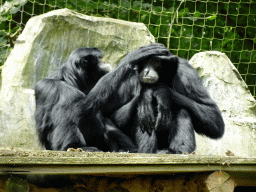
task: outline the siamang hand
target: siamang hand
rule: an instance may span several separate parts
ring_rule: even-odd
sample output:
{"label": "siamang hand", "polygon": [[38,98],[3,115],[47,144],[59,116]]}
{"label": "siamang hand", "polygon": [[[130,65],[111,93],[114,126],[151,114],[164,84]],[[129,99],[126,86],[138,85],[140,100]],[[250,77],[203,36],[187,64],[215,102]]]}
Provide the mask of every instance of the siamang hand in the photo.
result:
{"label": "siamang hand", "polygon": [[145,46],[141,47],[134,51],[126,55],[119,65],[121,65],[127,63],[135,64],[143,60],[144,60],[149,57],[157,55],[161,56],[162,55],[169,55],[170,53],[168,49],[163,45],[162,44],[154,43],[156,44],[152,44]]}
{"label": "siamang hand", "polygon": [[158,85],[158,86],[154,88],[153,95],[155,98],[157,102],[157,115],[155,127],[155,130],[159,130],[163,127],[167,127],[170,126],[171,118],[172,118],[171,107],[171,101],[169,87],[168,87],[164,85]]}
{"label": "siamang hand", "polygon": [[147,88],[142,91],[141,100],[138,106],[138,114],[139,122],[141,129],[143,132],[146,131],[150,134],[152,133],[152,131],[155,127],[155,118],[156,110],[154,105],[153,107],[153,90],[151,89],[147,89]]}
{"label": "siamang hand", "polygon": [[156,85],[156,86],[144,89],[142,93],[141,98],[142,98],[138,107],[139,120],[140,126],[143,132],[146,131],[150,134],[151,134],[153,129],[158,130],[159,130],[163,127],[165,127],[170,126],[171,118],[172,118],[171,109],[171,101],[169,87],[168,87],[164,85]]}

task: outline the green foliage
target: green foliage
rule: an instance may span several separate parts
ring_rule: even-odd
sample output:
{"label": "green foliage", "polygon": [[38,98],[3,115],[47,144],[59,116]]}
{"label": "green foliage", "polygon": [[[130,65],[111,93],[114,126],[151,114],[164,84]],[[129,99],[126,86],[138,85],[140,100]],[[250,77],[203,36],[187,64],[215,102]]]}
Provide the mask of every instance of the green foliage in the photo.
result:
{"label": "green foliage", "polygon": [[0,66],[2,65],[9,54],[11,50],[11,48],[12,47],[8,46],[10,34],[14,33],[19,27],[16,26],[10,27],[10,22],[12,22],[12,15],[13,15],[17,14],[20,10],[20,7],[26,4],[27,0],[15,0],[11,1],[5,1],[4,4],[1,2],[3,5],[1,6],[0,13],[1,14],[0,19]]}
{"label": "green foliage", "polygon": [[256,4],[256,0],[239,0],[229,1],[225,0],[215,1],[202,0],[198,1],[190,0],[92,0],[9,0],[7,1],[1,0],[0,35],[0,65],[3,63],[11,48],[10,36],[16,32],[20,27],[24,28],[27,20],[33,16],[45,13],[52,10],[65,7],[89,15],[114,18],[135,22],[140,22],[144,23],[155,37],[157,42],[165,44],[173,53],[185,58],[190,59],[195,53],[203,51],[214,50],[220,51],[226,53],[231,60],[237,67],[249,85],[255,85],[256,62],[256,54],[255,47],[256,37],[255,32]]}

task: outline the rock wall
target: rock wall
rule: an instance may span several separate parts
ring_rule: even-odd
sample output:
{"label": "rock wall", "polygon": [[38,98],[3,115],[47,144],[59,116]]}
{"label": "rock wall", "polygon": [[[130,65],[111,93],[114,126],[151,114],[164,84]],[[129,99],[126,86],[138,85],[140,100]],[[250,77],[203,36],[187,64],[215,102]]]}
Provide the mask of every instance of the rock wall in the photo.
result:
{"label": "rock wall", "polygon": [[248,87],[235,67],[224,53],[213,51],[203,52],[194,55],[189,62],[198,72],[204,84],[211,96],[217,103],[222,113],[225,123],[225,132],[223,137],[218,140],[213,140],[196,134],[197,147],[196,152],[197,155],[232,155],[245,157],[248,156],[256,156],[256,135],[255,131],[256,125],[256,120],[255,101],[248,88]]}

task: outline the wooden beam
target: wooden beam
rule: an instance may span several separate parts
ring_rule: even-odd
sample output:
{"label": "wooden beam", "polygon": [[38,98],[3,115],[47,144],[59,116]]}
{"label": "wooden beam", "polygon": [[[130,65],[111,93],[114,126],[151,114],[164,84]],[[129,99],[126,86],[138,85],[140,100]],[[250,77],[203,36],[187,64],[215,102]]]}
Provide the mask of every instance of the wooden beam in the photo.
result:
{"label": "wooden beam", "polygon": [[208,156],[186,155],[158,154],[141,154],[119,153],[109,153],[87,152],[40,151],[4,150],[0,150],[0,173],[31,174],[112,174],[160,174],[184,172],[203,172],[216,171],[239,172],[248,172],[256,173],[256,158],[241,158],[233,156],[226,156],[222,157],[218,156]]}
{"label": "wooden beam", "polygon": [[35,151],[13,150],[0,150],[0,164],[16,164],[23,165],[35,164],[46,165],[56,165],[60,164],[63,165],[80,165],[78,164],[86,165],[84,164],[93,165],[102,165],[125,164],[165,164],[216,164],[226,166],[243,164],[250,165],[256,165],[256,157],[247,157],[225,156],[199,156],[190,154],[188,155],[159,154],[118,153],[98,152],[77,152],[55,151]]}

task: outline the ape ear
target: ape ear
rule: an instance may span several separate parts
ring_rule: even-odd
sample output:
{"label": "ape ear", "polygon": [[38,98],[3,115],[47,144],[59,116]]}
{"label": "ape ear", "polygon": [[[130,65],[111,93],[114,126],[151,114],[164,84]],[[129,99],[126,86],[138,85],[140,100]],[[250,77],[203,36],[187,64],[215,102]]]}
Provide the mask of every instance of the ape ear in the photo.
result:
{"label": "ape ear", "polygon": [[76,68],[81,68],[88,63],[87,62],[84,58],[76,58],[73,62]]}
{"label": "ape ear", "polygon": [[139,69],[138,65],[135,65],[133,69],[134,70],[136,75],[139,76]]}

